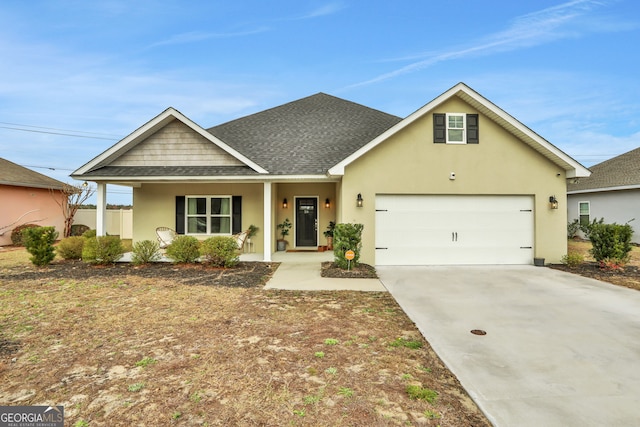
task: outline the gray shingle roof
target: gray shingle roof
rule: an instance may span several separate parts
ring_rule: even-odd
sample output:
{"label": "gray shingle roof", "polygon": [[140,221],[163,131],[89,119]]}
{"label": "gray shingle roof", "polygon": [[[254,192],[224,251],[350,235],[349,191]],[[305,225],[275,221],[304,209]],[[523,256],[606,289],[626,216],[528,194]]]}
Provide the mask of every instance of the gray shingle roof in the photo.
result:
{"label": "gray shingle roof", "polygon": [[204,177],[227,176],[238,176],[259,175],[254,170],[247,166],[106,166],[86,172],[83,177],[89,178],[96,177],[158,177],[162,176],[181,177]]}
{"label": "gray shingle roof", "polygon": [[15,186],[51,189],[62,189],[65,184],[52,178],[18,165],[0,157],[0,184]]}
{"label": "gray shingle roof", "polygon": [[567,189],[569,192],[587,190],[601,189],[624,186],[640,186],[640,148],[638,148],[598,164],[589,168],[592,172],[591,176],[587,178],[582,178],[575,184],[569,184]]}
{"label": "gray shingle roof", "polygon": [[268,170],[270,174],[283,175],[308,175],[325,174],[329,168],[338,163],[388,129],[402,120],[401,118],[323,93],[319,93],[311,96],[241,118],[207,129],[211,133],[236,150]]}

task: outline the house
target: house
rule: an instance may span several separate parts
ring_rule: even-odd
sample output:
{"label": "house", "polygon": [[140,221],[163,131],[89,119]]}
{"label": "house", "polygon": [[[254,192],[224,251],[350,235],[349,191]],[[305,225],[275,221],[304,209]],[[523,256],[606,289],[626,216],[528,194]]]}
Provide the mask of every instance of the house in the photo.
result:
{"label": "house", "polygon": [[567,208],[569,221],[579,219],[582,224],[603,218],[606,223],[630,224],[634,230],[632,242],[640,243],[640,147],[628,152],[593,166],[589,169],[593,172],[590,177],[582,178],[568,184]]}
{"label": "house", "polygon": [[[345,100],[321,93],[206,129],[171,107],[74,172],[73,178],[97,182],[98,208],[104,212],[107,183],[133,186],[134,209],[133,240],[154,239],[156,226],[169,226],[181,233],[202,237],[234,233],[253,224],[260,227],[255,248],[268,262],[276,249],[277,225],[287,218],[294,224],[289,239],[289,249],[316,249],[330,221],[364,224],[361,261],[373,265],[471,264],[532,264],[534,257],[544,257],[549,262],[557,262],[566,252],[566,180],[590,175],[583,166],[465,84],[459,83],[404,119]],[[105,232],[99,221],[98,233]]]}
{"label": "house", "polygon": [[2,202],[0,206],[0,246],[12,245],[11,233],[14,228],[23,224],[34,224],[42,226],[55,226],[57,231],[62,235],[64,228],[64,215],[60,204],[66,203],[66,197],[61,191],[65,184],[61,182],[11,162],[0,157],[0,198]]}

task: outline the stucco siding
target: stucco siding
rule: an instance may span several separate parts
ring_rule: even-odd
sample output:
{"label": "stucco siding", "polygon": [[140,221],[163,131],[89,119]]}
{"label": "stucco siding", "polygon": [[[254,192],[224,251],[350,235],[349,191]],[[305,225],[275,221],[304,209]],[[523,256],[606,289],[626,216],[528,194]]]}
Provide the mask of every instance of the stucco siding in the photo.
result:
{"label": "stucco siding", "polygon": [[167,125],[111,163],[112,166],[235,166],[244,164],[206,139],[178,120],[174,120]]}
{"label": "stucco siding", "polygon": [[[566,182],[565,171],[557,166],[485,116],[479,116],[480,144],[433,144],[433,114],[449,112],[479,114],[476,110],[458,98],[454,97],[388,139],[347,167],[343,178],[341,211],[338,215],[342,222],[364,223],[362,262],[375,264],[375,194],[522,195],[534,196],[535,257],[545,257],[547,262],[558,262],[566,252],[566,208]],[[554,194],[560,204],[560,209],[550,210],[548,200]],[[365,207],[357,208],[355,202],[358,193],[362,194]],[[450,179],[451,172],[455,173],[455,180]],[[474,221],[470,213],[469,221]]]}
{"label": "stucco siding", "polygon": [[47,189],[0,185],[0,198],[2,202],[0,206],[0,246],[12,244],[11,237],[12,230],[19,225],[32,223],[41,226],[54,226],[62,239],[64,228],[64,216],[61,208],[56,201],[63,203],[64,197],[59,191],[52,192]]}
{"label": "stucco siding", "polygon": [[[223,195],[242,196],[242,228],[246,229],[252,224],[260,228],[257,234],[252,240],[255,252],[263,252],[263,189],[262,184],[223,183],[219,184],[191,183],[177,183],[175,184],[144,184],[138,188],[134,188],[133,195],[134,206],[133,223],[133,241],[150,240],[156,240],[155,228],[162,226],[175,228],[176,214],[176,196],[193,195]],[[210,236],[199,236],[203,239]]]}
{"label": "stucco siding", "polygon": [[640,243],[640,190],[622,190],[618,191],[599,192],[567,195],[568,202],[567,206],[568,216],[568,221],[572,221],[579,218],[579,202],[590,202],[590,221],[597,219],[604,218],[604,223],[613,223],[624,224],[628,222],[634,230],[632,241],[636,243]]}

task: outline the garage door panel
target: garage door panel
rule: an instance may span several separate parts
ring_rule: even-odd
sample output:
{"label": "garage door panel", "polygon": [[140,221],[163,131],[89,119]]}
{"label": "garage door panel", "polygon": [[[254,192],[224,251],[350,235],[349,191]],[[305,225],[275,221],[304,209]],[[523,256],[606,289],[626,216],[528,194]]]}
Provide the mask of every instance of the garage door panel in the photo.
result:
{"label": "garage door panel", "polygon": [[529,196],[473,196],[382,195],[376,197],[376,265],[496,264],[531,264],[533,257],[533,198]]}

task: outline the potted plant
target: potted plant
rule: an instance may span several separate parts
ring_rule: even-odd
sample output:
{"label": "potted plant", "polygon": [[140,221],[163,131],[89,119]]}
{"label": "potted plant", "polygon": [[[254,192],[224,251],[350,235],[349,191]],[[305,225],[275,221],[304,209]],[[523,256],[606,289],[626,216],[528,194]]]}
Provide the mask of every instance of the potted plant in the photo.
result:
{"label": "potted plant", "polygon": [[251,224],[248,229],[247,237],[247,241],[249,245],[250,250],[251,252],[251,238],[256,235],[259,230],[259,227],[255,226],[256,225]]}
{"label": "potted plant", "polygon": [[335,226],[335,222],[334,221],[330,221],[326,231],[323,232],[323,233],[327,240],[327,249],[329,250],[333,250],[333,238]]}
{"label": "potted plant", "polygon": [[284,251],[286,250],[286,246],[288,242],[284,239],[289,233],[289,231],[292,226],[292,225],[287,217],[283,222],[277,225],[277,227],[280,231],[281,237],[282,238],[277,240],[277,250],[280,251]]}

